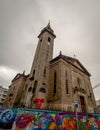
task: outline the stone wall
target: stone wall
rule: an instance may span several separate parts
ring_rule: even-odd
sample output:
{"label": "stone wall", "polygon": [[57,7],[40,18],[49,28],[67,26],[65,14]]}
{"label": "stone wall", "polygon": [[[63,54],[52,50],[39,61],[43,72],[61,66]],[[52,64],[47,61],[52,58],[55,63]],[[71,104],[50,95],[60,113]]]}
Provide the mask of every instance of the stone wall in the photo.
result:
{"label": "stone wall", "polygon": [[[85,108],[87,112],[94,112],[94,109],[96,105],[95,102],[95,100],[91,84],[90,79],[90,77],[84,72],[82,68],[79,67],[79,65],[76,65],[80,68],[79,69],[68,63],[62,59],[59,59],[50,64],[49,70],[50,72],[49,77],[48,94],[48,99],[49,103],[54,104],[63,104],[67,105],[72,106],[72,110],[74,110],[74,100],[77,100],[79,105],[78,111],[81,112],[82,110],[82,106],[80,97],[83,97],[84,99],[84,103],[83,105],[87,108]],[[56,93],[54,93],[54,74],[56,71],[57,77],[56,75],[57,80],[56,87]],[[74,92],[73,91],[75,86],[77,86],[78,91],[74,94]],[[66,79],[68,83],[68,92],[66,92]],[[79,78],[80,80],[80,87],[77,80],[77,79]]]}

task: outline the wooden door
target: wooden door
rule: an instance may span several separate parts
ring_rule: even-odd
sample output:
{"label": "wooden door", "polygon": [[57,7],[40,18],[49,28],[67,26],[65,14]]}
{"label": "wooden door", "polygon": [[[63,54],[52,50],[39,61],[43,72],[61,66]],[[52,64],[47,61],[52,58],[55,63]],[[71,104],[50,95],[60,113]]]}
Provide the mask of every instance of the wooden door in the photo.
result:
{"label": "wooden door", "polygon": [[85,114],[86,110],[86,105],[85,100],[83,96],[80,96],[81,108],[82,112],[84,112]]}

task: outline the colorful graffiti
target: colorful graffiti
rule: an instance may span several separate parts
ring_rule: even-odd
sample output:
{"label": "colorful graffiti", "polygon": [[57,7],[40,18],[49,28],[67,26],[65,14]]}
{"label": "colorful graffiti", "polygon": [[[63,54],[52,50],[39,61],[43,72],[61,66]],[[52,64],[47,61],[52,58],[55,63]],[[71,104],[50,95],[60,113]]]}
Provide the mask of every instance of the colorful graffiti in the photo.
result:
{"label": "colorful graffiti", "polygon": [[[0,128],[7,128],[7,124],[8,125],[10,130],[14,121],[15,122],[13,126],[14,127],[13,130],[34,130],[32,129],[41,130],[76,130],[77,125],[76,124],[76,117],[74,112],[64,112],[48,111],[44,110],[28,109],[0,109]],[[88,114],[78,113],[78,122],[79,130],[100,130],[100,114]]]}
{"label": "colorful graffiti", "polygon": [[4,128],[11,129],[14,121],[15,121],[16,113],[17,113],[16,109],[2,109],[1,107],[0,112],[0,128]]}
{"label": "colorful graffiti", "polygon": [[34,104],[35,104],[37,109],[42,109],[43,107],[44,99],[42,98],[35,98],[34,100]]}
{"label": "colorful graffiti", "polygon": [[[18,112],[19,114],[17,115],[16,126],[16,130],[22,130],[20,129],[24,128],[24,130],[28,130],[39,129],[44,130],[42,129],[47,130],[47,129],[50,130],[76,130],[76,118],[75,113],[71,112],[69,113],[65,112],[59,113],[60,112],[39,111],[33,112],[35,111],[22,111],[22,110]],[[100,130],[100,114],[89,114],[85,115],[81,113],[78,113],[78,122],[79,130]],[[19,120],[21,121],[18,121]]]}

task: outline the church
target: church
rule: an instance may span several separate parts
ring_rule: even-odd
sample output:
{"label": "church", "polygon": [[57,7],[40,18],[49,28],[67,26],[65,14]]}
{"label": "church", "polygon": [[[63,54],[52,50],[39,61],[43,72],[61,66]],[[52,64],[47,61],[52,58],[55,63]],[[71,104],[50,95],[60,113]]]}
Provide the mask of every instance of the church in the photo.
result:
{"label": "church", "polygon": [[67,111],[74,111],[75,109],[75,102],[78,106],[77,107],[78,112],[83,112],[94,113],[94,109],[96,106],[95,99],[91,84],[90,78],[90,74],[87,70],[81,63],[78,59],[68,56],[64,55],[60,52],[58,56],[54,58],[53,57],[53,52],[54,40],[56,36],[53,30],[50,25],[50,21],[47,26],[43,28],[38,36],[38,42],[35,54],[30,73],[26,76],[24,71],[22,74],[19,73],[15,76],[10,85],[9,88],[8,94],[4,103],[4,107],[21,107],[50,110]]}

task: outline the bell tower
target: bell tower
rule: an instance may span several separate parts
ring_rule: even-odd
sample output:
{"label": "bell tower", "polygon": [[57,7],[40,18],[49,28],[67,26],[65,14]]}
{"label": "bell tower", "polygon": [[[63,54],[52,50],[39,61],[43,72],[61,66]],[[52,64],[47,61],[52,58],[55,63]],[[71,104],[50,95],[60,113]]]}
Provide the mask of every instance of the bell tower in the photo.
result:
{"label": "bell tower", "polygon": [[[43,28],[38,36],[39,40],[38,39],[38,44],[36,50],[34,59],[32,65],[29,77],[30,82],[28,83],[28,87],[29,91],[31,88],[32,92],[33,93],[28,94],[27,97],[28,101],[26,102],[29,102],[29,99],[35,100],[33,99],[38,98],[45,98],[46,93],[46,89],[48,82],[48,77],[49,73],[48,71],[49,61],[52,60],[53,54],[53,48],[54,40],[56,37],[56,36],[50,25],[50,21],[47,26]],[[31,95],[32,95],[32,98],[28,97]]]}
{"label": "bell tower", "polygon": [[32,76],[34,72],[34,68],[36,72],[36,68],[43,70],[42,69],[44,70],[45,66],[46,66],[48,65],[50,60],[52,59],[53,55],[53,50],[54,38],[56,37],[54,33],[54,32],[50,26],[50,21],[47,26],[41,30],[40,34],[38,35],[38,39],[39,38],[37,47],[35,55],[32,66],[30,74],[30,76]]}

